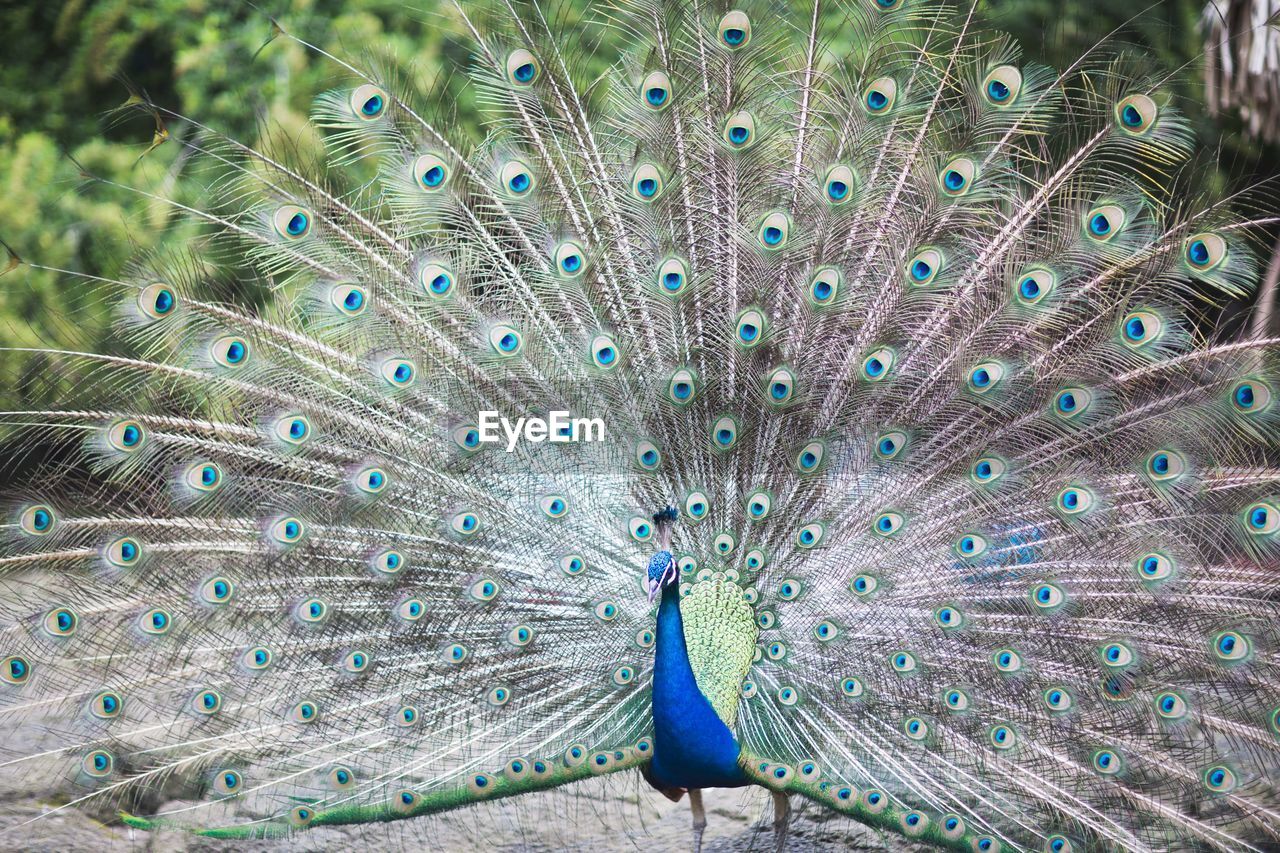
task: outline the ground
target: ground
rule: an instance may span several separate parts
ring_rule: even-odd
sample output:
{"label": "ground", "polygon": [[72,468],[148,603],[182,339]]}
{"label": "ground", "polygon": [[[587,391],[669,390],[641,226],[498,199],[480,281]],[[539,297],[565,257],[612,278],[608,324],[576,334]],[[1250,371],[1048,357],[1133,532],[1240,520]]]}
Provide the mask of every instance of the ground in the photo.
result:
{"label": "ground", "polygon": [[[49,811],[49,805],[5,793],[4,826],[38,817],[23,828],[0,833],[4,846],[29,851],[145,851],[149,853],[212,853],[216,851],[286,851],[435,849],[448,851],[493,850],[509,853],[550,853],[554,851],[678,851],[690,849],[688,802],[674,804],[635,781],[606,785],[595,779],[555,793],[479,806],[428,819],[364,827],[318,828],[281,841],[220,842],[172,831],[147,833],[100,822],[82,811]],[[704,839],[704,853],[773,852],[771,801],[763,788],[712,790],[703,795],[709,822]],[[880,835],[797,799],[786,853],[826,850],[902,850],[906,846],[899,838]]]}

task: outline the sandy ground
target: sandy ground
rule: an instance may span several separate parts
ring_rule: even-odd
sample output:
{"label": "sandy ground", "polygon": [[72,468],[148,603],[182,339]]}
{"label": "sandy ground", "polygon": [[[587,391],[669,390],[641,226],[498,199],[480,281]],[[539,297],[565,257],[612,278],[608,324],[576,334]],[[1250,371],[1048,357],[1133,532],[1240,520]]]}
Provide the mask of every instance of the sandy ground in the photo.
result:
{"label": "sandy ground", "polygon": [[[674,804],[647,788],[635,773],[633,777],[611,785],[595,779],[556,792],[469,808],[431,818],[362,827],[316,828],[284,840],[220,842],[171,831],[148,833],[101,821],[83,811],[55,810],[12,789],[5,793],[0,843],[11,849],[38,851],[146,851],[150,853],[213,851],[444,850],[448,851],[495,850],[510,853],[541,853],[545,851],[676,851],[692,849],[687,802]],[[762,788],[707,791],[704,796],[709,824],[704,837],[704,853],[775,850],[770,799]],[[797,799],[786,846],[787,853],[824,850],[911,850],[900,838],[879,834]]]}

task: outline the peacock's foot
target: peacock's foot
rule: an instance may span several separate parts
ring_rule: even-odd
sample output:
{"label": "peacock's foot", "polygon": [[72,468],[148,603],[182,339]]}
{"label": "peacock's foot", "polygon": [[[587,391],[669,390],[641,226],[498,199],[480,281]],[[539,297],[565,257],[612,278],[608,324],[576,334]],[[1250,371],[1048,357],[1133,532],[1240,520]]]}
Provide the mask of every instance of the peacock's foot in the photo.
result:
{"label": "peacock's foot", "polygon": [[702,841],[707,822],[700,789],[689,789],[688,793],[690,801],[691,811],[693,840],[692,845],[693,853],[701,853]]}
{"label": "peacock's foot", "polygon": [[774,820],[773,824],[775,837],[775,853],[783,853],[789,824],[790,811],[789,798],[787,794],[774,790],[771,794],[774,807]]}

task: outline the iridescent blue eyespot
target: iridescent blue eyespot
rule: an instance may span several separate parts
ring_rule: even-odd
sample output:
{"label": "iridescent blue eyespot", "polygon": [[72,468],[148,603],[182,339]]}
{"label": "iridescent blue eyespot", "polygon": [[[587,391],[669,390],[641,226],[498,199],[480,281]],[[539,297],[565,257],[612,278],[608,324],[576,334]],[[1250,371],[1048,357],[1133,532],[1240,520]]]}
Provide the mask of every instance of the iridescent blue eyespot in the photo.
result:
{"label": "iridescent blue eyespot", "polygon": [[1207,246],[1203,240],[1194,240],[1188,245],[1187,252],[1187,258],[1193,265],[1200,266],[1204,266],[1209,262],[1210,254]]}
{"label": "iridescent blue eyespot", "polygon": [[390,359],[382,363],[381,372],[384,379],[391,387],[402,388],[409,386],[414,381],[416,373],[415,366],[412,362],[406,359]]}
{"label": "iridescent blue eyespot", "polygon": [[1272,400],[1272,390],[1265,382],[1252,378],[1248,378],[1235,383],[1232,389],[1230,399],[1235,411],[1241,415],[1254,416],[1266,411],[1271,408]]}
{"label": "iridescent blue eyespot", "polygon": [[1146,132],[1154,123],[1158,115],[1158,108],[1153,99],[1143,94],[1137,94],[1126,97],[1117,104],[1115,110],[1115,116],[1122,129],[1130,134],[1140,135]]}
{"label": "iridescent blue eyespot", "polygon": [[854,174],[848,166],[842,165],[837,165],[828,170],[825,180],[825,190],[828,202],[834,205],[840,205],[849,199],[854,183]]}
{"label": "iridescent blue eyespot", "polygon": [[649,108],[655,110],[663,109],[670,102],[670,81],[666,74],[656,70],[647,75],[641,87],[645,105]]}
{"label": "iridescent blue eyespot", "polygon": [[1217,233],[1206,232],[1189,237],[1184,244],[1184,256],[1189,266],[1197,272],[1208,272],[1220,265],[1227,256],[1227,244],[1225,239]]}
{"label": "iridescent blue eyespot", "polygon": [[723,43],[732,50],[739,49],[751,39],[751,24],[747,15],[743,11],[734,10],[727,13],[720,21],[719,30],[720,37]]}
{"label": "iridescent blue eyespot", "polygon": [[18,656],[10,656],[0,662],[0,679],[10,684],[19,685],[24,683],[30,678],[31,668],[26,659]]}
{"label": "iridescent blue eyespot", "polygon": [[540,69],[538,62],[531,52],[523,48],[512,51],[507,57],[505,67],[509,82],[518,87],[526,87],[532,84],[539,75]]}
{"label": "iridescent blue eyespot", "polygon": [[863,90],[862,103],[867,112],[873,115],[882,115],[887,113],[893,108],[897,93],[897,83],[893,78],[885,76],[874,80]]}
{"label": "iridescent blue eyespot", "polygon": [[157,318],[164,316],[171,312],[175,305],[176,301],[173,291],[163,284],[155,284],[143,289],[138,300],[145,313]]}
{"label": "iridescent blue eyespot", "polygon": [[366,122],[378,118],[384,113],[388,100],[386,92],[370,84],[365,84],[354,88],[349,97],[349,104],[356,117]]}
{"label": "iridescent blue eyespot", "polygon": [[24,509],[19,518],[19,524],[22,530],[31,536],[43,536],[52,532],[56,524],[56,516],[50,506],[37,504]]}

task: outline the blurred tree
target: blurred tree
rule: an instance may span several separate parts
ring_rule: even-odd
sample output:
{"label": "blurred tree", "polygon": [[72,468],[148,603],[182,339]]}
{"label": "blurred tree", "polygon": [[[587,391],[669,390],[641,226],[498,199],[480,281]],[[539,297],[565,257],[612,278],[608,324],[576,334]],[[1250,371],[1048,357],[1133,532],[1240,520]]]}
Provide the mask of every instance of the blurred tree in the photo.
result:
{"label": "blurred tree", "polygon": [[[1280,0],[1211,0],[1204,9],[1206,105],[1211,115],[1231,114],[1243,121],[1246,135],[1275,147],[1280,142],[1280,26]],[[1276,307],[1280,277],[1280,241],[1278,237],[1262,281],[1251,322],[1251,331],[1256,335],[1280,334],[1280,311]]]}
{"label": "blurred tree", "polygon": [[[150,118],[110,111],[136,89],[159,104],[252,144],[266,128],[293,136],[296,144],[316,144],[304,119],[315,96],[344,77],[332,63],[285,40],[270,41],[272,20],[247,4],[195,0],[71,0],[65,3],[27,3],[0,16],[0,35],[7,47],[0,73],[0,238],[20,257],[36,265],[112,278],[120,275],[131,255],[159,244],[191,239],[196,226],[178,219],[163,198],[187,199],[200,189],[182,172],[187,164],[177,145],[167,144],[147,154],[155,130]],[[429,89],[444,65],[466,63],[465,51],[448,41],[449,22],[384,0],[296,0],[287,11],[291,30],[337,55],[357,53],[393,72],[406,86]],[[0,326],[6,346],[101,349],[107,342],[110,315],[70,277],[25,265],[7,275],[0,290]],[[34,405],[60,391],[56,378],[43,369],[46,360],[23,352],[0,354],[0,406]],[[474,112],[461,76],[449,92],[463,121],[474,122]],[[115,186],[113,182],[156,195],[160,202]],[[179,122],[168,128],[177,135],[191,132]]]}

